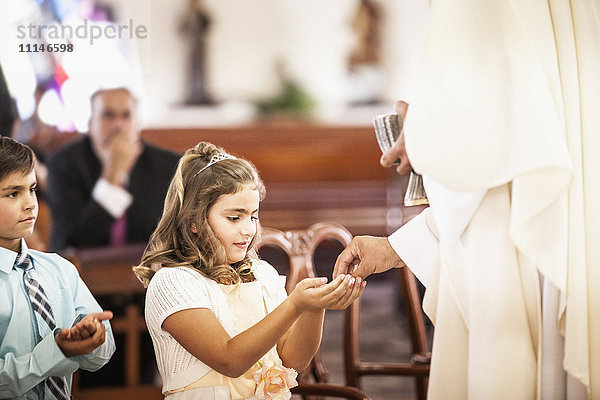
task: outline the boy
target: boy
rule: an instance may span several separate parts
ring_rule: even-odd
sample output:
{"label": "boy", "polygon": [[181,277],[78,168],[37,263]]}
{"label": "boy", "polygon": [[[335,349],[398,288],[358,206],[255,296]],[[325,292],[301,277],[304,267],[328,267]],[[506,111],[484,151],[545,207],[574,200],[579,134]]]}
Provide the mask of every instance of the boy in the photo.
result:
{"label": "boy", "polygon": [[32,234],[37,213],[36,182],[34,169],[35,158],[30,148],[6,137],[0,137],[0,399],[70,399],[72,374],[79,368],[92,371],[98,369],[108,362],[115,349],[113,336],[108,320],[112,318],[112,312],[102,310],[89,291],[73,265],[56,254],[48,254],[27,248],[24,238]]}

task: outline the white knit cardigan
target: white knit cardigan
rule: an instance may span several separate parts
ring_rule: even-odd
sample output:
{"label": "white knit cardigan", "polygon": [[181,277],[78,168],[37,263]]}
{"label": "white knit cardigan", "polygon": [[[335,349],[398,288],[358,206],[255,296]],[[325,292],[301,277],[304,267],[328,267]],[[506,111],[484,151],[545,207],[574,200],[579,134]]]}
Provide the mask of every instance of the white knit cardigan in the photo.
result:
{"label": "white knit cardigan", "polygon": [[[182,347],[169,333],[162,328],[162,324],[167,317],[181,310],[197,308],[206,308],[211,310],[228,333],[233,336],[233,323],[227,299],[217,283],[213,280],[208,278],[196,270],[185,267],[175,267],[171,268],[161,268],[152,278],[147,290],[145,306],[145,319],[153,342],[158,368],[163,380],[163,393],[189,385],[202,377],[212,369],[199,360]],[[285,276],[280,276],[274,268],[266,262],[261,260],[256,260],[252,266],[255,277],[262,284],[264,297],[268,313],[274,309],[286,298],[285,283]],[[204,340],[201,336],[197,340]]]}

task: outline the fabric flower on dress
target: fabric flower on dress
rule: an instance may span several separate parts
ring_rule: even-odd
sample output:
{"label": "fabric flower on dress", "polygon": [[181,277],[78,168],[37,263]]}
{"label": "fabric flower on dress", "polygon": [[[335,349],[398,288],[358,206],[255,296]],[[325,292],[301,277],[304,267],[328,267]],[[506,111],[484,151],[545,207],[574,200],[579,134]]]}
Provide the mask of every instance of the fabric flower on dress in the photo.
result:
{"label": "fabric flower on dress", "polygon": [[259,362],[260,368],[254,375],[254,379],[257,385],[258,385],[255,394],[257,400],[287,400],[291,399],[291,394],[290,389],[298,385],[296,379],[298,374],[294,369],[283,366],[279,358],[269,353]]}

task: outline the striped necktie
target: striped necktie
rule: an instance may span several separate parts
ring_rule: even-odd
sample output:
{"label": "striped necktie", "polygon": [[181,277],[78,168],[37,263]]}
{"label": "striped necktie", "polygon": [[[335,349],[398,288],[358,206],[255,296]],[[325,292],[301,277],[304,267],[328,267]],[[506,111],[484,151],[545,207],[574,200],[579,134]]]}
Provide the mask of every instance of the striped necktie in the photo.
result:
{"label": "striped necktie", "polygon": [[[44,290],[37,280],[30,277],[28,273],[33,269],[30,258],[26,253],[19,253],[15,261],[15,266],[24,270],[23,278],[26,289],[30,299],[31,306],[34,311],[38,325],[38,335],[37,342],[48,335],[52,335],[56,325],[51,306]],[[67,400],[71,398],[67,386],[66,378],[61,376],[59,377],[48,377],[45,381],[45,399]]]}

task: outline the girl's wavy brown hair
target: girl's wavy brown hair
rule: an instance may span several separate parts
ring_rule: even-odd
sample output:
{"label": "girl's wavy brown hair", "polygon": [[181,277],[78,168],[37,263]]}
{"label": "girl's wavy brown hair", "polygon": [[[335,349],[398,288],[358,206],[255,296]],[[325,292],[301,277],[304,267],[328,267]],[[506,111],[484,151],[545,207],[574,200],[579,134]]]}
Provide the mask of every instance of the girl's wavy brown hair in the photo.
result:
{"label": "girl's wavy brown hair", "polygon": [[[257,233],[251,241],[245,259],[233,264],[227,264],[225,250],[208,223],[209,210],[221,195],[238,193],[244,186],[249,185],[259,191],[260,200],[264,199],[265,189],[256,169],[250,162],[239,158],[222,160],[199,172],[208,163],[213,155],[226,152],[221,148],[207,142],[202,142],[185,152],[180,161],[167,193],[161,219],[151,237],[140,264],[132,269],[146,288],[158,268],[184,266],[199,270],[208,277],[222,284],[231,284],[254,281],[254,277],[250,269],[252,260],[258,258],[254,246],[259,239],[260,225],[257,220]],[[197,226],[197,233],[192,232],[192,225]]]}

